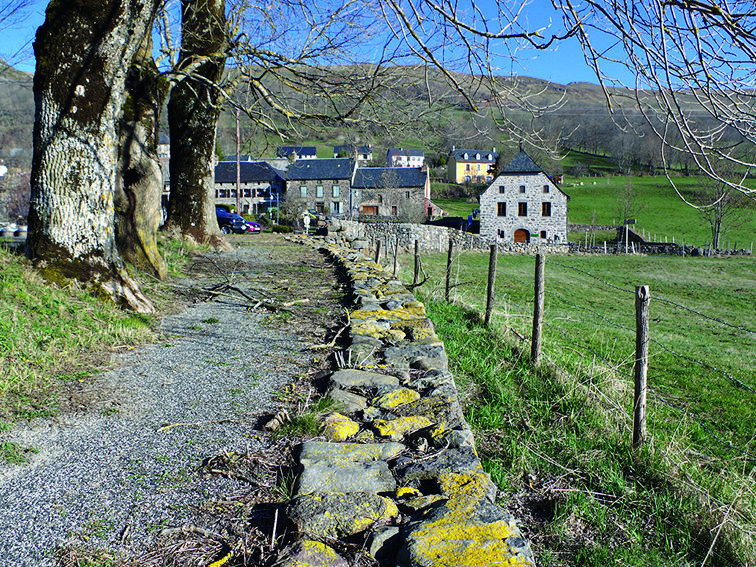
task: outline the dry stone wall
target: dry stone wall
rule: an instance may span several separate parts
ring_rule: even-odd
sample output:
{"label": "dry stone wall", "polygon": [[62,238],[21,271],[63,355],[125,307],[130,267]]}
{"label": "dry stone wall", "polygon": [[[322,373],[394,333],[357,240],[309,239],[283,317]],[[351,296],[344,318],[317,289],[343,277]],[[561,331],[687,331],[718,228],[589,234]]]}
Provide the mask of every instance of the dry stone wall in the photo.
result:
{"label": "dry stone wall", "polygon": [[[378,264],[356,250],[321,241],[316,243],[340,263],[350,282],[352,303],[345,367],[334,372],[328,380],[328,395],[344,408],[325,419],[322,439],[303,443],[298,452],[299,473],[294,496],[286,507],[286,515],[302,536],[299,546],[283,565],[346,565],[336,547],[324,544],[333,538],[364,542],[365,550],[382,566],[413,567],[533,566],[534,560],[528,542],[522,538],[512,516],[495,504],[496,488],[477,457],[473,435],[463,415],[443,343],[438,338],[422,304]],[[314,242],[299,236],[299,241]]]}

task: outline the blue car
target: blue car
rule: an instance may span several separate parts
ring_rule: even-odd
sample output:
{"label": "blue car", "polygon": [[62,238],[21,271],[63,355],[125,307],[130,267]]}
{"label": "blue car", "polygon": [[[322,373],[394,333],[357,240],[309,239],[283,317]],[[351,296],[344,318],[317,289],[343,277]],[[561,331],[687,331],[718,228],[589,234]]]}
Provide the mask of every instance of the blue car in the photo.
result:
{"label": "blue car", "polygon": [[216,206],[216,216],[218,224],[222,233],[225,234],[235,233],[240,234],[248,231],[247,221],[240,216],[229,212],[222,208]]}

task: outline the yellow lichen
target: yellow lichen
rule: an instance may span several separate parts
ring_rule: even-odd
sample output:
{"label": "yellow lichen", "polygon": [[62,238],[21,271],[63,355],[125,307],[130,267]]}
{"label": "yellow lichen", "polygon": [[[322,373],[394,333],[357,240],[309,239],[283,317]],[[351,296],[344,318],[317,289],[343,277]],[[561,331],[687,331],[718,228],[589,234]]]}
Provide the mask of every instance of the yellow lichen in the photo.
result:
{"label": "yellow lichen", "polygon": [[422,493],[418,489],[410,487],[400,487],[396,492],[397,499],[398,498],[421,497]]}
{"label": "yellow lichen", "polygon": [[324,420],[323,435],[328,439],[332,441],[343,441],[356,434],[359,430],[359,425],[347,417],[337,413],[333,413]]}
{"label": "yellow lichen", "polygon": [[380,436],[389,438],[397,441],[402,439],[407,432],[426,427],[432,423],[431,420],[424,416],[408,416],[406,417],[401,417],[391,420],[375,420],[373,424]]}
{"label": "yellow lichen", "polygon": [[400,388],[377,397],[372,401],[372,405],[385,409],[395,408],[399,406],[414,402],[420,398],[420,394],[413,390],[406,388]]}

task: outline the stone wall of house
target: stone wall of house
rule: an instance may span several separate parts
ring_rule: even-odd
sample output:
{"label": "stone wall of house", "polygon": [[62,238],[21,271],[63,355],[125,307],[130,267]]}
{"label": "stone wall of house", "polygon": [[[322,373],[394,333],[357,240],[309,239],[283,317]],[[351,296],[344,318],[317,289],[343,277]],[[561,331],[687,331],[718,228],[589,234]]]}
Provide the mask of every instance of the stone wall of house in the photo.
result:
{"label": "stone wall of house", "polygon": [[[398,223],[386,221],[372,222],[362,222],[342,220],[331,220],[318,232],[328,243],[358,250],[375,249],[378,240],[382,241],[382,250],[392,250],[398,238],[400,252],[414,252],[414,241],[418,241],[419,249],[426,253],[439,253],[448,251],[449,239],[454,240],[456,250],[488,250],[493,242],[477,234],[468,233],[452,228],[412,223]],[[568,250],[566,244],[540,243],[522,244],[498,241],[499,253],[526,254],[544,253],[555,254],[565,254]]]}
{"label": "stone wall of house", "polygon": [[[349,179],[334,180],[325,179],[321,180],[296,180],[288,181],[286,191],[287,199],[302,200],[306,203],[306,208],[326,214],[348,214],[349,207],[350,184]],[[306,195],[303,199],[301,192],[304,186],[306,190]],[[338,194],[334,197],[334,187],[338,187]],[[340,210],[335,210],[336,206]]]}
{"label": "stone wall of house", "polygon": [[[481,236],[488,238],[498,237],[507,242],[514,242],[514,231],[522,229],[529,231],[532,243],[567,242],[567,196],[557,188],[544,173],[522,175],[500,175],[480,197]],[[551,216],[542,216],[542,205],[545,201],[551,203]],[[527,204],[527,216],[518,216],[518,205],[521,201]],[[506,216],[498,216],[498,205],[501,201],[506,203]],[[544,230],[546,234],[545,239],[540,236]],[[521,187],[525,187],[525,193],[521,192]]]}

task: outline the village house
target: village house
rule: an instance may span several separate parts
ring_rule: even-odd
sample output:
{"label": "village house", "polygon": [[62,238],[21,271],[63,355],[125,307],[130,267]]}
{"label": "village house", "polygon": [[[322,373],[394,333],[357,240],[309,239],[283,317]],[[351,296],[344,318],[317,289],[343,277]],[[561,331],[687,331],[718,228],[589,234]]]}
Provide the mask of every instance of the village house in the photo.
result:
{"label": "village house", "polygon": [[492,242],[500,241],[529,243],[534,242],[542,242],[567,243],[567,202],[569,198],[523,150],[504,168],[480,197],[480,235]]}
{"label": "village house", "polygon": [[495,166],[498,155],[495,147],[491,150],[475,150],[457,149],[453,147],[447,165],[447,179],[449,183],[490,183],[493,179],[493,170]]}
{"label": "village house", "polygon": [[281,146],[276,149],[276,156],[279,158],[286,158],[292,161],[300,160],[317,159],[316,147],[312,146]]}
{"label": "village house", "polygon": [[425,156],[423,150],[396,148],[390,148],[387,152],[387,167],[392,168],[400,167],[411,168],[420,168],[424,166],[424,162]]}
{"label": "village house", "polygon": [[362,163],[372,161],[373,157],[373,151],[371,145],[361,146],[339,145],[341,146],[334,146],[333,151],[334,152],[333,157],[338,158],[349,157],[355,159],[358,163]]}
{"label": "village house", "polygon": [[[276,206],[281,199],[286,186],[285,181],[285,173],[273,167],[265,161],[240,161],[239,166],[240,200],[240,208],[239,213],[258,213],[263,212],[272,206]],[[215,166],[215,203],[221,205],[236,206],[237,161],[222,161]]]}
{"label": "village house", "polygon": [[351,187],[354,195],[354,201],[359,207],[359,215],[390,217],[398,217],[405,221],[421,221],[428,213],[428,208],[433,206],[430,200],[430,179],[427,171],[420,168],[411,168],[398,167],[394,168],[360,168],[355,171]]}
{"label": "village house", "polygon": [[352,205],[352,193],[350,189],[350,185],[356,165],[354,160],[347,158],[337,158],[333,159],[315,159],[297,160],[289,166],[286,176],[286,189],[287,199],[300,199],[304,201],[306,208],[321,214],[344,215],[348,213]]}

